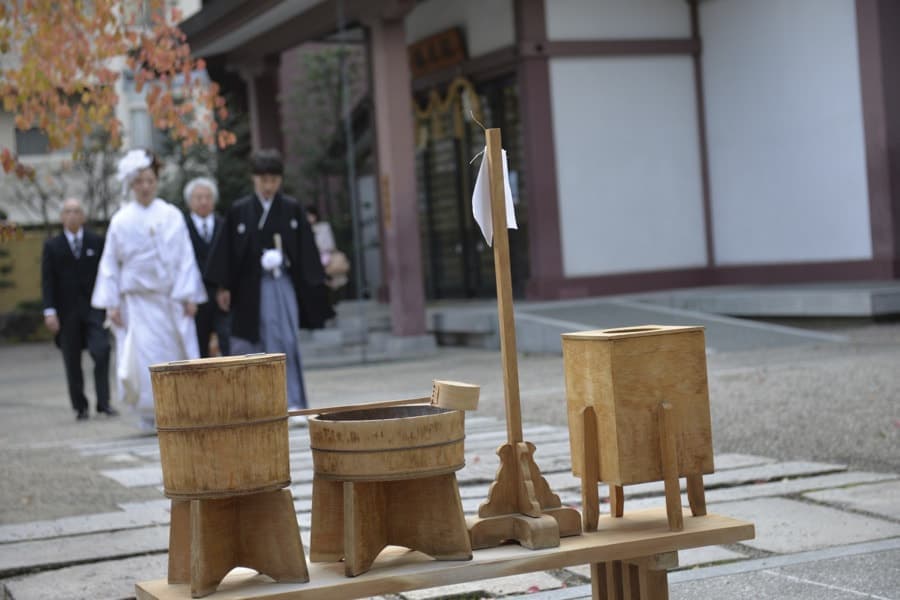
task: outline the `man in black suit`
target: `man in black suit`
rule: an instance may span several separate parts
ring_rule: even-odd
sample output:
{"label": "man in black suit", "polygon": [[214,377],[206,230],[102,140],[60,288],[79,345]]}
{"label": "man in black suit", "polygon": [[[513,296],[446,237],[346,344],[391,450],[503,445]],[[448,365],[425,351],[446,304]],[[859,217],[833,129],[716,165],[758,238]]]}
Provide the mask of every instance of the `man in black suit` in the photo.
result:
{"label": "man in black suit", "polygon": [[[218,188],[213,180],[203,177],[192,179],[184,188],[184,197],[189,210],[185,217],[199,270],[203,274],[212,243],[222,226],[223,219],[212,212],[218,197]],[[230,341],[231,319],[230,313],[223,311],[215,301],[216,286],[205,280],[209,301],[199,306],[195,318],[201,358],[210,357],[209,344],[212,331],[216,332],[220,354],[224,356],[230,355]]]}
{"label": "man in black suit", "polygon": [[63,233],[45,241],[42,258],[42,286],[45,324],[56,337],[55,341],[62,351],[70,399],[78,421],[89,418],[88,401],[85,395],[81,362],[82,350],[87,348],[94,362],[94,379],[97,398],[96,409],[98,414],[115,416],[119,413],[110,406],[109,372],[110,344],[107,332],[103,326],[105,312],[91,307],[91,297],[104,244],[103,238],[83,228],[85,217],[80,201],[70,197],[63,204],[61,219],[64,228]]}

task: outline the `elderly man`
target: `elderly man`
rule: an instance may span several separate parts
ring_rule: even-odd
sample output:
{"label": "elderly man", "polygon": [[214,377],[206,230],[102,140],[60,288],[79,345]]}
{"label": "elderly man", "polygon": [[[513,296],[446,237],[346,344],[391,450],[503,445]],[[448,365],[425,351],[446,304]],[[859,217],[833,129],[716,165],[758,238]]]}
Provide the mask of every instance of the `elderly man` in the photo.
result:
{"label": "elderly man", "polygon": [[[223,219],[212,212],[218,197],[218,187],[212,179],[199,177],[188,182],[184,189],[184,198],[190,212],[186,213],[186,221],[199,271],[204,272],[212,243],[221,228]],[[209,344],[212,332],[216,333],[220,355],[226,356],[230,354],[230,341],[231,319],[230,313],[224,311],[214,302],[216,286],[204,280],[209,301],[199,306],[195,319],[200,352],[201,357],[210,357]]]}
{"label": "elderly man", "polygon": [[91,307],[91,298],[104,245],[102,237],[83,228],[85,217],[80,201],[71,197],[63,203],[61,218],[64,232],[45,241],[42,258],[42,285],[45,325],[56,336],[55,341],[62,352],[70,400],[78,421],[89,419],[88,401],[85,395],[81,362],[82,350],[87,348],[93,360],[97,413],[115,417],[119,413],[110,406],[109,372],[110,344],[107,332],[103,326],[105,315],[103,311]]}

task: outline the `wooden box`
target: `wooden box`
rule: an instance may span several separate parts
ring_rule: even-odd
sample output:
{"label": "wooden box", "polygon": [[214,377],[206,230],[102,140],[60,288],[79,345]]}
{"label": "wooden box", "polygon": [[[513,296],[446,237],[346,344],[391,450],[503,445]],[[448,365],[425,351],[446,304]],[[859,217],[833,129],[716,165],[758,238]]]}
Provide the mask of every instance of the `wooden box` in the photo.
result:
{"label": "wooden box", "polygon": [[592,407],[595,412],[599,458],[599,481],[620,486],[664,479],[660,454],[659,407],[663,401],[671,404],[677,451],[678,476],[708,474],[714,471],[706,363],[704,328],[697,326],[647,326],[600,330],[563,334],[562,339],[573,472],[577,477],[582,475],[583,449],[582,419],[586,408]]}

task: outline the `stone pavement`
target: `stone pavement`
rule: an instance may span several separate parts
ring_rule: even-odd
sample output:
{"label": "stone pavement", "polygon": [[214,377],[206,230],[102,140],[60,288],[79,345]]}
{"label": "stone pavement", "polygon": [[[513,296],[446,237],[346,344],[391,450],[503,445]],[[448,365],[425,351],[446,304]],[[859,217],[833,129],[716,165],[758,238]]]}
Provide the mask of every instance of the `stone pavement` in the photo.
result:
{"label": "stone pavement", "polygon": [[[746,543],[681,552],[679,568],[670,574],[671,597],[698,600],[720,598],[900,599],[900,404],[900,325],[877,325],[843,331],[846,342],[824,342],[797,348],[767,347],[765,351],[710,354],[710,383],[717,472],[705,478],[709,511],[754,521],[758,537]],[[0,578],[5,600],[52,598],[118,599],[133,596],[133,582],[165,576],[169,502],[162,495],[157,438],[135,434],[125,418],[76,423],[66,405],[61,363],[57,350],[48,346],[0,347]],[[484,499],[498,463],[493,451],[505,438],[498,353],[476,350],[442,349],[434,357],[416,361],[308,371],[307,382],[315,405],[342,404],[427,395],[432,378],[460,379],[482,384],[482,406],[467,417],[466,468],[458,473],[464,509],[471,514]],[[521,356],[519,365],[526,439],[537,445],[536,460],[551,486],[565,504],[580,504],[579,482],[571,474],[560,357]],[[585,568],[574,568],[408,593],[394,598],[497,597],[527,593],[543,600],[590,597]],[[291,429],[292,490],[301,530],[308,549],[311,467],[306,430]],[[626,487],[626,510],[664,505],[661,483]]]}
{"label": "stone pavement", "polygon": [[[806,461],[778,461],[766,456],[726,453],[716,456],[716,472],[705,478],[709,511],[754,521],[758,537],[742,544],[680,552],[680,569],[672,574],[674,597],[698,596],[681,590],[710,585],[711,579],[763,578],[763,584],[821,585],[831,591],[848,590],[853,581],[817,581],[814,576],[792,574],[812,562],[881,558],[897,571],[900,554],[900,475],[851,470],[846,465]],[[165,554],[168,541],[168,502],[161,493],[162,476],[155,436],[72,443],[69,452],[100,461],[100,475],[126,488],[144,488],[158,495],[157,499],[121,503],[115,511],[0,526],[0,574],[8,599],[23,600],[35,598],[124,598],[131,595],[135,580],[156,579],[166,575]],[[576,598],[589,595],[587,566],[551,572],[529,574],[405,593],[396,598],[421,600],[468,593],[487,598],[548,590],[547,598]],[[464,511],[472,515],[484,499],[499,464],[492,450],[505,441],[504,423],[493,417],[471,416],[467,419],[466,466],[458,475]],[[560,426],[528,425],[524,437],[537,445],[536,459],[550,485],[566,505],[580,506],[579,480],[569,473],[568,430]],[[307,430],[291,429],[292,492],[304,542],[308,549],[312,473]],[[626,487],[626,510],[664,506],[663,489],[661,482]],[[889,586],[877,597],[892,598]],[[899,574],[883,583],[897,585]]]}

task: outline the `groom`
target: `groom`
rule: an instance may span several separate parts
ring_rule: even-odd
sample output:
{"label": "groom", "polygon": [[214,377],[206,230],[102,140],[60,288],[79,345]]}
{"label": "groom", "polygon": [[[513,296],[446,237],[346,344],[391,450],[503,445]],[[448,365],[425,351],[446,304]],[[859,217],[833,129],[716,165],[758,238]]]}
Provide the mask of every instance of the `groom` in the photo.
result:
{"label": "groom", "polygon": [[280,153],[273,149],[255,151],[251,157],[252,178],[255,193],[235,201],[226,213],[221,232],[215,239],[207,264],[206,279],[217,286],[216,300],[223,311],[231,311],[233,316],[231,350],[234,355],[256,352],[285,353],[287,362],[288,406],[292,409],[307,407],[298,340],[299,328],[320,329],[334,314],[327,299],[325,276],[311,230],[301,206],[296,200],[281,193],[283,165]]}

